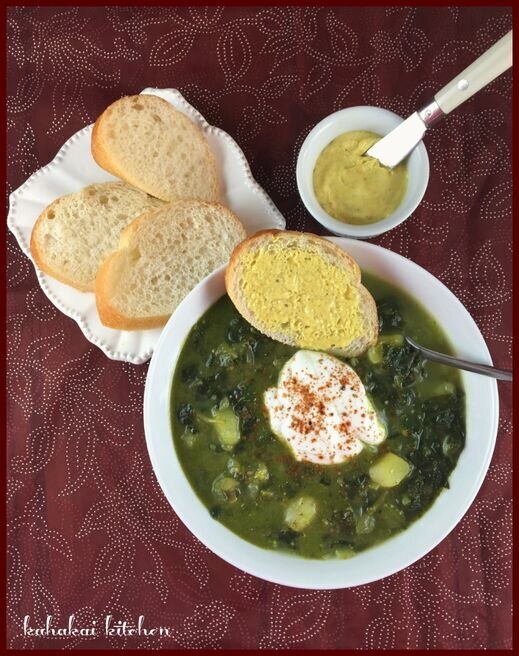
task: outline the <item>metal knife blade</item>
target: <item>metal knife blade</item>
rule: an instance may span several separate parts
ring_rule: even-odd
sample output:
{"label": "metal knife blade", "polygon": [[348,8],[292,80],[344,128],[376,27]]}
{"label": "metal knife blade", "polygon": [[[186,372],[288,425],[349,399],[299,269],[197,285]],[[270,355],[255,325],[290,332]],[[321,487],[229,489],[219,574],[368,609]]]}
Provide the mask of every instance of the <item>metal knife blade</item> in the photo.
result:
{"label": "metal knife blade", "polygon": [[386,167],[393,168],[399,164],[416,146],[422,139],[426,131],[427,126],[420,116],[418,112],[415,112],[389,133],[372,146],[365,154],[377,159]]}
{"label": "metal knife blade", "polygon": [[383,165],[392,168],[401,162],[421,140],[426,130],[447,114],[448,114],[505,71],[512,66],[513,55],[512,42],[512,32],[511,30],[486,51],[475,61],[435,94],[434,99],[417,112],[413,114],[399,125],[391,132],[370,148],[365,154],[379,160]]}

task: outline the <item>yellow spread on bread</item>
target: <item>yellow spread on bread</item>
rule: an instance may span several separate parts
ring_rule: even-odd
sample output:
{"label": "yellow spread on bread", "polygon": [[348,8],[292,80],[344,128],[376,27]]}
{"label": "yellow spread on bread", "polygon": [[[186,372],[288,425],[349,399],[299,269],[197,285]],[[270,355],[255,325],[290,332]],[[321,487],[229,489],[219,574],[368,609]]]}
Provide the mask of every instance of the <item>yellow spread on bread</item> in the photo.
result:
{"label": "yellow spread on bread", "polygon": [[351,283],[351,279],[343,269],[315,252],[298,248],[281,249],[275,245],[275,239],[272,244],[248,251],[242,255],[242,273],[241,288],[255,317],[266,329],[267,333],[283,332],[291,337],[302,348],[326,350],[341,346],[362,335],[364,328],[360,304],[361,300],[359,292]]}

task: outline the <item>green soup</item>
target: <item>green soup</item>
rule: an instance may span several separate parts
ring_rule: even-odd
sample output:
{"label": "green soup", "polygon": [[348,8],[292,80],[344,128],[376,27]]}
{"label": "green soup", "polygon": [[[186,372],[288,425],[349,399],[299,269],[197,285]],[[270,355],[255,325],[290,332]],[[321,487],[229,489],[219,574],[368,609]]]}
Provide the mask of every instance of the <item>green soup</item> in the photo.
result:
{"label": "green soup", "polygon": [[[380,326],[379,343],[360,358],[343,359],[359,374],[368,395],[387,431],[387,438],[378,446],[366,446],[359,455],[339,465],[318,465],[296,461],[288,447],[272,433],[263,402],[264,390],[276,385],[280,370],[298,349],[271,340],[249,325],[237,312],[227,295],[214,304],[194,326],[181,352],[173,382],[171,400],[173,438],[178,457],[190,483],[212,517],[248,541],[265,548],[287,551],[308,558],[348,557],[399,532],[426,511],[445,487],[465,442],[465,400],[458,370],[425,361],[402,340],[406,334],[425,346],[448,353],[451,349],[439,326],[421,305],[398,289],[366,273],[362,280],[377,301]],[[401,471],[390,487],[379,484],[388,476],[387,462],[391,462],[390,477]]]}

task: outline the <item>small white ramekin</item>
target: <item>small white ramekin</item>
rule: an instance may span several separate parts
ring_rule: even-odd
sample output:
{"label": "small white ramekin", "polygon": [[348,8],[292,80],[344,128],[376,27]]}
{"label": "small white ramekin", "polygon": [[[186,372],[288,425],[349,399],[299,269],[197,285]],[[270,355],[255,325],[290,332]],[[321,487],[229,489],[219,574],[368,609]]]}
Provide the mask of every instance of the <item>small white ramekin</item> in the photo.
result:
{"label": "small white ramekin", "polygon": [[412,214],[422,199],[428,184],[429,174],[429,159],[424,145],[421,141],[407,158],[408,174],[408,187],[403,200],[392,214],[376,223],[361,225],[348,224],[332,217],[321,207],[314,193],[313,180],[313,172],[317,158],[324,148],[335,138],[345,132],[356,130],[365,130],[384,135],[388,133],[404,120],[391,111],[371,106],[355,106],[338,111],[328,116],[317,124],[307,136],[299,152],[296,170],[297,186],[303,202],[310,214],[333,234],[362,239],[377,236],[397,226]]}

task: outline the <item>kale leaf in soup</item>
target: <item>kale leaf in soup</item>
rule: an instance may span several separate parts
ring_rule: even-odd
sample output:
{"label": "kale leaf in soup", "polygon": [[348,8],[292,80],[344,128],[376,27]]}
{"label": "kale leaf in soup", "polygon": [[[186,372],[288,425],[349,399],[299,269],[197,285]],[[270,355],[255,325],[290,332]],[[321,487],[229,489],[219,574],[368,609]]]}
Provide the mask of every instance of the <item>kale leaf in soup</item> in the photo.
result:
{"label": "kale leaf in soup", "polygon": [[171,413],[174,444],[185,473],[211,517],[245,539],[261,547],[284,551],[308,558],[347,558],[400,532],[428,509],[448,483],[465,441],[465,401],[459,371],[426,361],[404,341],[404,334],[435,350],[451,351],[441,329],[421,305],[400,290],[366,273],[362,279],[377,302],[380,332],[378,343],[360,357],[345,360],[358,374],[386,432],[386,439],[376,446],[366,444],[360,453],[339,465],[320,465],[297,461],[285,443],[275,436],[270,426],[263,401],[264,391],[276,385],[282,367],[298,350],[262,335],[240,316],[226,295],[212,306],[191,331],[180,355],[172,386]]}

